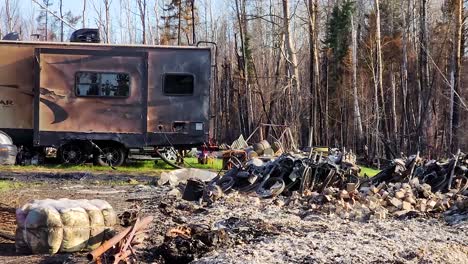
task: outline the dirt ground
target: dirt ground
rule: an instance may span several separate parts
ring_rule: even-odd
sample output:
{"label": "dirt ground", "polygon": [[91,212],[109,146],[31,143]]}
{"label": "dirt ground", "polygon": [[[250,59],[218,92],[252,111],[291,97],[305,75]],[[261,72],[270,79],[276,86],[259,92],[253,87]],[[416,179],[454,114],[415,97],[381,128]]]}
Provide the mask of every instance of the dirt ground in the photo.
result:
{"label": "dirt ground", "polygon": [[[0,179],[7,179],[22,183],[18,188],[0,192],[0,230],[4,233],[14,234],[14,209],[29,200],[46,198],[97,199],[105,199],[120,213],[137,204],[141,207],[141,215],[154,215],[154,220],[144,247],[138,251],[138,261],[144,263],[246,263],[468,263],[468,221],[449,226],[442,217],[420,217],[404,220],[388,219],[363,222],[349,221],[309,209],[306,205],[296,202],[287,203],[287,197],[271,200],[261,200],[256,197],[232,193],[209,206],[201,206],[195,203],[181,200],[179,192],[167,186],[155,186],[149,183],[155,182],[153,177],[115,174],[111,176],[88,173],[56,173],[38,172],[32,173],[0,172]],[[59,254],[54,256],[36,255],[19,255],[15,253],[14,242],[0,238],[0,263],[86,263],[85,253],[71,254]],[[219,235],[216,241],[209,246],[177,241],[169,245],[164,236],[169,229],[178,226],[197,226]],[[167,256],[171,245],[182,257],[168,262]]]}

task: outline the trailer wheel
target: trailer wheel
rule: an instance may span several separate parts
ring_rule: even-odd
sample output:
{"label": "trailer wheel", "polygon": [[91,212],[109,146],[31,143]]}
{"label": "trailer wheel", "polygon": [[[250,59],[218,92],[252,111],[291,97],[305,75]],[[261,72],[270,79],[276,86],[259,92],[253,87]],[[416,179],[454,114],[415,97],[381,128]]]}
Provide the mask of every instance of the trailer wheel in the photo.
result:
{"label": "trailer wheel", "polygon": [[59,151],[58,156],[62,164],[77,165],[82,164],[85,160],[85,152],[82,147],[77,144],[69,143],[64,145],[59,149]]}
{"label": "trailer wheel", "polygon": [[100,153],[94,155],[96,164],[103,166],[107,166],[116,167],[120,166],[124,163],[125,159],[125,152],[123,148],[118,146],[110,145],[102,147]]}

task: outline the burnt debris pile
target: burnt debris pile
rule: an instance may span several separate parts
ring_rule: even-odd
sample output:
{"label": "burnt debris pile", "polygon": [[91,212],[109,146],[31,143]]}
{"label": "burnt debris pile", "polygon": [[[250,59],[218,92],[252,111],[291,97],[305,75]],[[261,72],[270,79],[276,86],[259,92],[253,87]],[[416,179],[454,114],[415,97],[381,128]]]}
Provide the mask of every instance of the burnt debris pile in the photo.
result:
{"label": "burnt debris pile", "polygon": [[369,179],[368,182],[373,185],[377,185],[381,183],[400,182],[407,182],[412,179],[417,178],[421,184],[428,184],[431,188],[431,192],[447,192],[452,189],[458,190],[458,193],[464,193],[468,188],[468,156],[460,152],[451,159],[443,161],[421,159],[418,155],[403,159],[396,159],[386,168],[374,177]]}
{"label": "burnt debris pile", "polygon": [[218,194],[221,190],[224,194],[234,190],[245,193],[255,193],[262,198],[272,198],[281,194],[288,195],[295,190],[304,196],[313,192],[323,193],[329,187],[344,189],[352,185],[357,190],[363,188],[374,188],[383,184],[396,183],[407,183],[416,180],[422,185],[426,186],[430,192],[440,192],[444,193],[453,190],[460,194],[465,193],[468,188],[468,156],[460,153],[453,158],[446,161],[424,160],[417,155],[393,160],[388,166],[372,178],[358,176],[361,168],[355,164],[356,159],[354,154],[334,150],[327,157],[317,153],[308,155],[298,154],[283,154],[277,158],[265,160],[254,158],[244,163],[234,161],[232,168],[221,177],[217,177],[209,184],[205,191]]}
{"label": "burnt debris pile", "polygon": [[306,156],[302,154],[283,154],[276,158],[268,158],[266,161],[258,158],[253,158],[245,163],[235,162],[231,169],[226,172],[222,177],[216,179],[210,184],[218,187],[224,194],[234,190],[245,193],[255,193],[262,198],[272,198],[282,194],[287,195],[294,191],[299,191],[303,193],[307,191],[322,191],[329,186],[345,187],[347,183],[352,182],[359,184],[359,174],[360,168],[355,165],[355,157],[350,153],[342,153],[337,151],[326,157],[317,153]]}
{"label": "burnt debris pile", "polygon": [[444,193],[431,191],[431,186],[425,183],[421,184],[418,178],[414,178],[408,182],[404,183],[399,182],[395,183],[382,183],[376,186],[364,187],[357,189],[353,183],[348,184],[347,189],[340,189],[332,187],[326,188],[322,194],[314,192],[306,198],[305,202],[309,208],[331,214],[335,214],[342,218],[363,221],[371,219],[384,219],[391,215],[397,218],[409,218],[421,216],[437,216],[442,213],[455,216],[447,221],[453,223],[468,219],[468,200],[465,193],[461,193],[457,190],[453,188],[450,192]]}
{"label": "burnt debris pile", "polygon": [[169,228],[164,236],[164,242],[152,250],[151,257],[161,263],[189,263],[194,260],[199,258],[211,251],[242,244],[262,241],[264,237],[279,235],[280,231],[276,226],[267,223],[261,219],[243,219],[235,217],[231,217],[218,221],[211,226],[203,224],[184,224]]}
{"label": "burnt debris pile", "polygon": [[356,158],[353,154],[335,150],[326,156],[316,153],[306,155],[302,154],[284,154],[274,159],[263,160],[255,158],[243,163],[237,162],[221,177],[217,177],[205,186],[204,191],[199,191],[199,198],[209,204],[214,202],[222,196],[231,192],[237,192],[257,196],[261,198],[275,198],[280,205],[287,205],[296,200],[308,208],[338,215],[343,218],[361,220],[367,220],[372,218],[381,219],[391,215],[398,218],[402,218],[443,213],[455,215],[452,222],[468,218],[467,212],[468,178],[468,155],[461,153],[446,161],[424,160],[417,155],[393,160],[386,168],[373,177],[359,176],[360,168],[355,162]]}

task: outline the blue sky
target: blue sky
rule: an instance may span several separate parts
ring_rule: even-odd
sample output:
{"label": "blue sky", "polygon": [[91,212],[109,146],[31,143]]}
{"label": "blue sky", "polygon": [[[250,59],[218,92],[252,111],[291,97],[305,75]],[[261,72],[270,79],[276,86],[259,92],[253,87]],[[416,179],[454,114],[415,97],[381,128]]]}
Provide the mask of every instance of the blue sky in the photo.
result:
{"label": "blue sky", "polygon": [[[81,14],[82,9],[83,5],[83,0],[63,0],[64,11],[68,11],[69,10],[76,14]],[[211,2],[213,9],[213,13],[217,10],[221,11],[221,10],[225,9],[226,4],[226,0],[194,0],[200,4],[207,2]],[[37,11],[40,7],[31,0],[17,0],[19,3],[20,9],[25,9],[31,11],[34,7]],[[102,3],[102,0],[87,0],[87,5],[88,15],[93,15],[93,19],[95,17],[95,13],[91,2],[98,3]],[[112,9],[116,11],[118,10],[120,0],[111,0]],[[54,5],[50,8],[53,10],[59,10],[59,0],[50,0]],[[147,0],[149,4],[153,4],[155,0]],[[163,0],[156,0],[162,4]],[[137,2],[133,0],[130,0],[135,3]],[[168,0],[164,1],[167,2]]]}
{"label": "blue sky", "polygon": [[[225,0],[194,0],[199,10],[199,15],[202,20],[205,15],[205,3],[211,3],[212,9],[213,19],[223,16],[232,9],[233,1]],[[23,18],[33,21],[38,15],[41,9],[37,4],[30,0],[17,0]],[[87,0],[86,27],[97,27],[96,18],[98,17],[94,6],[98,7],[103,4],[103,0]],[[120,30],[119,23],[120,4],[121,0],[111,0],[111,15],[112,31],[116,33],[116,31]],[[81,16],[83,5],[83,0],[63,0],[63,9],[64,13],[70,10],[76,16]],[[169,0],[147,0],[149,11],[153,8],[155,1],[157,1],[160,8],[162,7],[164,2],[168,2]],[[53,4],[50,9],[58,12],[60,0],[50,0]],[[136,2],[135,0],[130,0],[130,2],[134,7],[133,13],[137,13]],[[72,30],[65,25],[65,32],[69,35]],[[140,25],[139,19],[135,14],[134,19],[137,25]],[[81,29],[82,25],[82,21],[80,20],[76,27]],[[4,5],[3,1],[0,2],[0,8]],[[154,14],[150,14],[153,15],[150,19],[154,20]],[[37,0],[41,2],[43,0]]]}

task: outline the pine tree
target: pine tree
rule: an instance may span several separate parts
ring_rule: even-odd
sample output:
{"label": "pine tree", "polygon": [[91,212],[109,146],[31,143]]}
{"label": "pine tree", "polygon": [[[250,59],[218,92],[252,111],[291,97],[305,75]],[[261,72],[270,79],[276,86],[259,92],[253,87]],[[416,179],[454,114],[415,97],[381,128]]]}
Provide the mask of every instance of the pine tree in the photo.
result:
{"label": "pine tree", "polygon": [[[37,31],[38,29],[39,34],[43,36],[45,41],[46,41],[52,38],[56,38],[54,36],[50,36],[49,28],[50,26],[49,15],[47,11],[45,10],[41,10],[37,18],[36,19],[38,26]],[[46,8],[48,8],[53,5],[53,2],[49,0],[43,0],[43,3]]]}
{"label": "pine tree", "polygon": [[162,33],[161,36],[161,44],[165,45],[170,44],[185,45],[189,44],[193,44],[194,40],[194,27],[198,18],[197,14],[197,10],[194,4],[194,0],[172,0],[168,5],[167,3],[163,9],[165,15],[160,17],[163,21],[163,25],[161,28]]}

